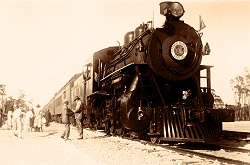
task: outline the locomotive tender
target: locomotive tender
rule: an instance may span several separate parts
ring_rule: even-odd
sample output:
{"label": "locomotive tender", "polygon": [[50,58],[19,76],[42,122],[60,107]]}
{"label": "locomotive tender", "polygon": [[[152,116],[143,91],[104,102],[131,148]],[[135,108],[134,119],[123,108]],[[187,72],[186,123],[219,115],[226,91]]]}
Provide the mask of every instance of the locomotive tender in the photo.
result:
{"label": "locomotive tender", "polygon": [[[93,54],[86,63],[85,70],[81,75],[67,83],[63,89],[55,95],[59,94],[61,101],[52,100],[44,107],[47,108],[52,105],[51,109],[55,112],[51,114],[60,114],[54,107],[58,107],[64,98],[69,99],[73,107],[72,98],[76,95],[80,95],[87,107],[85,112],[88,117],[94,119],[99,126],[102,126],[102,120],[110,113],[112,117],[112,127],[111,132],[118,134],[122,134],[127,131],[141,133],[145,133],[154,141],[158,140],[192,142],[201,142],[216,141],[220,139],[222,130],[222,124],[221,111],[217,109],[213,109],[213,97],[211,93],[210,72],[211,66],[201,65],[202,56],[205,54],[200,35],[194,28],[180,20],[184,13],[184,7],[178,2],[166,2],[160,3],[160,13],[167,18],[163,27],[154,29],[151,22],[141,25],[133,31],[126,34],[124,38],[124,45],[105,48]],[[74,84],[77,79],[83,83]],[[202,82],[206,82],[204,86]]]}

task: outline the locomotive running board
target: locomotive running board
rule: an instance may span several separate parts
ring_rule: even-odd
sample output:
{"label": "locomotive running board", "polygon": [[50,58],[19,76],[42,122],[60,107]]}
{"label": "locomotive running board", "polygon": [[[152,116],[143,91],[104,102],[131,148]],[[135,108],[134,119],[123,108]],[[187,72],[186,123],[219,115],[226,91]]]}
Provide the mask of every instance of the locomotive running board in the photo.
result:
{"label": "locomotive running board", "polygon": [[106,95],[107,96],[111,94],[109,94],[104,91],[95,91],[97,92],[92,93],[86,96],[88,97],[92,97],[96,95]]}

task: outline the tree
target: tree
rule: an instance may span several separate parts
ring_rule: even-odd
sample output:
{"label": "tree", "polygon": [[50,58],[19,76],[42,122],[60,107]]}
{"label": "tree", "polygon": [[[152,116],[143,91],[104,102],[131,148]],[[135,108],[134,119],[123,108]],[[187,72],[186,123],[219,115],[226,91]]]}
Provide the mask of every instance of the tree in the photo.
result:
{"label": "tree", "polygon": [[245,86],[246,90],[245,93],[247,104],[248,106],[250,103],[250,77],[249,70],[246,68],[244,68],[245,75],[244,73],[245,81]]}
{"label": "tree", "polygon": [[17,100],[16,101],[16,102],[19,106],[20,108],[25,109],[27,110],[29,107],[29,105],[27,104],[29,104],[26,100],[26,92],[22,90],[19,90],[17,94],[18,96]]}
{"label": "tree", "polygon": [[235,115],[236,113],[236,118],[240,120],[249,120],[250,114],[250,110],[249,106],[250,102],[250,76],[248,68],[245,67],[244,70],[244,75],[242,76],[238,76],[233,79],[230,80],[230,85],[231,83],[232,90],[234,93],[235,102],[236,108]]}
{"label": "tree", "polygon": [[232,86],[232,91],[234,92],[235,104],[236,105],[238,105],[240,107],[245,105],[249,105],[250,103],[250,77],[249,70],[246,68],[244,68],[244,76],[240,76],[240,75],[236,77],[235,78],[230,80],[231,88]]}
{"label": "tree", "polygon": [[235,105],[237,105],[237,91],[235,87],[235,83],[234,79],[231,79],[230,82],[232,90],[234,94]]}
{"label": "tree", "polygon": [[4,103],[4,97],[6,94],[5,87],[7,86],[3,84],[0,84],[0,105],[1,103],[0,107],[3,107]]}

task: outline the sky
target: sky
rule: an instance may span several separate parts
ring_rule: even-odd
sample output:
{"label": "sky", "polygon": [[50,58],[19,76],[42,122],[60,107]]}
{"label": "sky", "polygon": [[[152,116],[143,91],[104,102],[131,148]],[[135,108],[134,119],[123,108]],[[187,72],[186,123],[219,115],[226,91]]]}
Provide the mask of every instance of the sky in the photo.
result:
{"label": "sky", "polygon": [[[154,19],[154,26],[159,27],[164,23],[165,17],[159,14],[159,3],[163,1],[151,0],[62,0],[14,0],[10,1],[6,0],[0,0],[0,84],[5,84],[7,94],[16,97],[19,90],[25,91],[27,98],[34,100],[34,104],[45,105],[53,96],[74,74],[82,72],[83,66],[88,57],[100,49],[111,46],[117,46],[119,41],[122,45],[124,34],[135,29],[143,22],[147,22]],[[199,16],[200,14],[207,28],[202,30],[203,34],[202,39],[204,43],[208,42],[212,51],[209,56],[204,56],[202,63],[214,66],[212,69],[212,87],[225,103],[230,104],[234,104],[234,98],[229,81],[239,75],[243,75],[244,67],[249,68],[250,54],[250,21],[250,1],[229,1],[215,0],[199,1],[184,0],[179,1],[184,7],[185,11],[184,15],[181,19],[198,30],[199,28]]]}

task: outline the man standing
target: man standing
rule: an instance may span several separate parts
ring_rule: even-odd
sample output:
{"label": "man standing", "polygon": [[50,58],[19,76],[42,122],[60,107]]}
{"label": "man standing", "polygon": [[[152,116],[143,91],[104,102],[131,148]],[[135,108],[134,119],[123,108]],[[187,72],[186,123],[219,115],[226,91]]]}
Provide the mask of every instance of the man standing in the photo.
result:
{"label": "man standing", "polygon": [[79,97],[80,96],[75,96],[74,101],[76,101],[76,109],[72,111],[75,113],[76,123],[77,130],[79,134],[79,138],[77,139],[83,139],[83,108],[84,108],[82,103]]}
{"label": "man standing", "polygon": [[12,121],[12,117],[14,109],[14,103],[11,97],[9,97],[6,102],[5,107],[5,111],[7,114],[7,129],[12,129],[13,124]]}
{"label": "man standing", "polygon": [[61,134],[61,138],[65,139],[65,141],[69,139],[68,138],[70,134],[70,116],[74,115],[73,114],[73,112],[69,109],[68,105],[69,103],[67,99],[65,99],[64,102],[64,104],[62,108],[62,123],[65,124],[65,129],[62,135]]}
{"label": "man standing", "polygon": [[45,113],[46,124],[45,125],[47,128],[49,126],[51,118],[51,114],[49,110],[49,108]]}
{"label": "man standing", "polygon": [[111,123],[112,115],[109,111],[106,118],[107,119],[102,120],[102,123],[105,123],[105,128],[106,136],[111,136],[111,125],[112,127]]}
{"label": "man standing", "polygon": [[34,116],[33,113],[29,107],[28,110],[25,115],[25,131],[30,132],[31,132],[31,127],[32,129],[31,124],[31,120]]}
{"label": "man standing", "polygon": [[16,104],[15,107],[15,111],[13,113],[13,121],[14,135],[18,137],[18,138],[22,138],[22,134],[23,118],[24,113],[23,110],[19,107],[20,106]]}
{"label": "man standing", "polygon": [[35,116],[34,123],[35,131],[39,132],[43,132],[42,127],[42,110],[41,112],[40,107],[39,103],[36,107],[35,112]]}
{"label": "man standing", "polygon": [[2,129],[3,121],[3,115],[4,115],[2,103],[0,101],[0,129]]}

